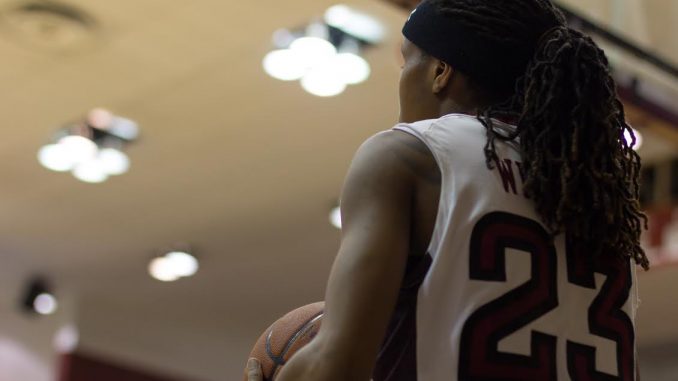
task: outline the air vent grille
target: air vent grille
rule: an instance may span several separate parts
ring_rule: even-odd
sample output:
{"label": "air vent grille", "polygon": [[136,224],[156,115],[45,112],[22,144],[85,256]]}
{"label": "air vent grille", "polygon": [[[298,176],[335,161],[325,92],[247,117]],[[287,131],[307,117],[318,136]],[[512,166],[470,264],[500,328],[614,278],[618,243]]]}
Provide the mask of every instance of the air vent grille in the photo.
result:
{"label": "air vent grille", "polygon": [[64,3],[48,0],[31,0],[12,4],[0,10],[0,25],[4,33],[27,47],[56,51],[65,51],[76,50],[85,46],[96,40],[98,25],[95,19],[82,10],[74,6]]}

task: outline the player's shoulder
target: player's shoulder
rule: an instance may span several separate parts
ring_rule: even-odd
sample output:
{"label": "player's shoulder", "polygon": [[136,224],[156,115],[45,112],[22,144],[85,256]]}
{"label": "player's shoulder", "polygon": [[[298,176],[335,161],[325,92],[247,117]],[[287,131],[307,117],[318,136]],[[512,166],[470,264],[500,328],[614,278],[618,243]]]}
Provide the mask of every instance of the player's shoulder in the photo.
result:
{"label": "player's shoulder", "polygon": [[437,173],[438,169],[435,159],[429,148],[421,139],[410,133],[396,129],[390,129],[376,134],[367,139],[362,145],[359,151],[370,156],[375,160],[379,161],[385,166],[397,167],[398,170],[417,177],[425,176],[430,177],[431,173]]}

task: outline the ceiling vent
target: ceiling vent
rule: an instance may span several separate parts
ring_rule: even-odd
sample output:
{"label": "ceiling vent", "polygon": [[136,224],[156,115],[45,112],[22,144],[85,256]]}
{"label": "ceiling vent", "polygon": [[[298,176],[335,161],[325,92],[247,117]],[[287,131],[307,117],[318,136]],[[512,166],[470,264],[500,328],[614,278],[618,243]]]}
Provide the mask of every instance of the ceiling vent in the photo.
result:
{"label": "ceiling vent", "polygon": [[80,9],[69,4],[48,0],[31,0],[12,4],[0,10],[0,25],[3,31],[13,39],[28,47],[52,51],[70,51],[80,49],[96,40],[96,33],[98,29],[98,25],[95,19]]}

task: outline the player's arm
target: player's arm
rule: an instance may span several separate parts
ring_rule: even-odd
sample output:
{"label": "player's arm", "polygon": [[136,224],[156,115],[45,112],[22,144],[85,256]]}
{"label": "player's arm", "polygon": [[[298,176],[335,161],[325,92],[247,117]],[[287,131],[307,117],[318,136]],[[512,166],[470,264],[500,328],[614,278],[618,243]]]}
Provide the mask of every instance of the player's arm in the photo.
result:
{"label": "player's arm", "polygon": [[326,307],[320,332],[314,340],[294,356],[278,377],[277,381],[292,381],[369,380],[376,357],[397,299],[408,255],[412,207],[416,177],[410,158],[413,152],[421,152],[421,147],[411,147],[424,144],[413,137],[400,131],[388,131],[374,136],[362,145],[352,163],[342,193],[342,238],[339,251],[331,272],[326,291]]}

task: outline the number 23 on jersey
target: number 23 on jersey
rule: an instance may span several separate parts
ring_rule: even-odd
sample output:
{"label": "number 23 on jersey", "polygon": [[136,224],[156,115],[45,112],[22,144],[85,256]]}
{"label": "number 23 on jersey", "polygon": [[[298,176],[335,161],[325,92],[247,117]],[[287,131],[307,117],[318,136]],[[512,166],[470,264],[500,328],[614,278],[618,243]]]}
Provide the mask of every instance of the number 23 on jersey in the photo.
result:
{"label": "number 23 on jersey", "polygon": [[[499,342],[517,331],[558,308],[558,261],[556,249],[549,233],[536,221],[510,213],[496,212],[486,215],[477,222],[472,233],[469,255],[470,271],[469,275],[472,280],[491,282],[506,282],[506,249],[514,249],[529,253],[531,273],[528,281],[476,309],[464,323],[460,342],[459,381],[535,381],[558,380],[556,367],[558,340],[565,340],[567,371],[571,381],[634,381],[635,361],[634,327],[630,317],[622,309],[629,297],[632,284],[631,263],[610,255],[595,261],[573,245],[566,245],[567,281],[572,285],[598,291],[592,303],[581,313],[586,315],[589,333],[615,342],[617,375],[612,375],[596,369],[596,348],[570,339],[533,330],[530,339],[530,355],[499,352]],[[606,276],[603,284],[597,290],[594,277],[595,272]]]}

